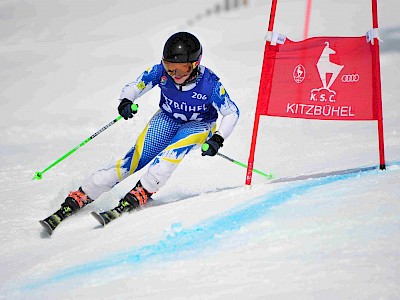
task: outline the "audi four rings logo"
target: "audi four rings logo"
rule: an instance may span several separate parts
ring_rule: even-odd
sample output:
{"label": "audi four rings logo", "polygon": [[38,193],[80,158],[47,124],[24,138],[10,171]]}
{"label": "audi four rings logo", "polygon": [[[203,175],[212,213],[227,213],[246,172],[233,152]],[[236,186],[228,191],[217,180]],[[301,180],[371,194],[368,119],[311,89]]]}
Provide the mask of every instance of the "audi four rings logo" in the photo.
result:
{"label": "audi four rings logo", "polygon": [[347,83],[351,83],[358,82],[360,78],[359,74],[344,74],[343,76],[342,74],[341,80],[342,82]]}

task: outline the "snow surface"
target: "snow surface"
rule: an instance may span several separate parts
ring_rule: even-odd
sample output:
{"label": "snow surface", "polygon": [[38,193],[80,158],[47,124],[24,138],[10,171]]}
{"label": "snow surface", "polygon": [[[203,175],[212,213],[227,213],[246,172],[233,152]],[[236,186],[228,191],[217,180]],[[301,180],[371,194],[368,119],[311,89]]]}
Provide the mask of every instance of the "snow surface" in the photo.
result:
{"label": "snow surface", "polygon": [[[202,63],[216,72],[241,110],[241,120],[221,152],[241,162],[247,162],[260,74],[264,41],[269,15],[270,1],[253,0],[246,8],[204,16],[218,1],[172,1],[150,0],[140,4],[136,1],[4,1],[0,3],[0,64],[0,142],[1,163],[0,240],[0,299],[400,299],[400,102],[399,98],[400,40],[399,2],[394,0],[379,1],[379,19],[381,38],[381,63],[387,171],[378,171],[377,122],[348,122],[314,121],[265,117],[261,119],[254,167],[276,175],[276,181],[268,181],[255,173],[251,190],[244,187],[245,169],[218,157],[201,157],[199,152],[189,154],[166,186],[154,197],[156,205],[123,217],[103,230],[89,213],[93,210],[100,211],[113,207],[138,179],[141,173],[135,174],[61,225],[50,239],[43,233],[38,221],[56,210],[70,190],[76,189],[82,180],[93,171],[118,159],[129,149],[148,120],[157,109],[159,93],[157,87],[139,100],[140,111],[133,120],[118,122],[57,166],[45,173],[41,181],[31,181],[34,173],[43,169],[117,116],[117,100],[122,87],[160,59],[163,44],[168,36],[178,30],[187,30],[196,34],[204,44],[204,55]],[[314,1],[309,36],[328,35],[361,36],[372,27],[370,1]],[[301,40],[306,0],[279,0],[275,30],[295,40]]]}

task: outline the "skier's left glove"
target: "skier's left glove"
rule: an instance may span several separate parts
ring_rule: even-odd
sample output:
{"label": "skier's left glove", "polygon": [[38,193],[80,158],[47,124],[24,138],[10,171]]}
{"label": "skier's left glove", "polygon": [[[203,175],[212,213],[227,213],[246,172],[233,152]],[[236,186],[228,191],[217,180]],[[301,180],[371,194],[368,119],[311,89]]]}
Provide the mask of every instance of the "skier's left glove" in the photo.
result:
{"label": "skier's left glove", "polygon": [[217,133],[215,133],[211,138],[204,143],[203,142],[202,149],[202,156],[215,156],[217,153],[220,147],[223,147],[224,138],[220,135]]}
{"label": "skier's left glove", "polygon": [[132,115],[137,113],[137,110],[132,110],[132,106],[133,102],[130,100],[125,98],[123,99],[122,99],[118,107],[118,111],[121,116],[126,120],[133,117],[134,116]]}

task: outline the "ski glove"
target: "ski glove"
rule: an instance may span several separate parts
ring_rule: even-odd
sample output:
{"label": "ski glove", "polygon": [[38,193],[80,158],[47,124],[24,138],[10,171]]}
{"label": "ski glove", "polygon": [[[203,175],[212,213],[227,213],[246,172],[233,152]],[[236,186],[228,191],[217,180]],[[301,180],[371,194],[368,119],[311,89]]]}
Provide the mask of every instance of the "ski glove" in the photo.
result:
{"label": "ski glove", "polygon": [[133,117],[134,116],[132,115],[137,113],[137,110],[132,110],[132,107],[131,107],[133,103],[131,100],[125,98],[123,99],[122,99],[118,107],[118,111],[121,116],[126,120]]}
{"label": "ski glove", "polygon": [[218,134],[216,132],[213,136],[202,145],[202,156],[215,156],[217,153],[219,149],[219,148],[223,146],[224,138]]}

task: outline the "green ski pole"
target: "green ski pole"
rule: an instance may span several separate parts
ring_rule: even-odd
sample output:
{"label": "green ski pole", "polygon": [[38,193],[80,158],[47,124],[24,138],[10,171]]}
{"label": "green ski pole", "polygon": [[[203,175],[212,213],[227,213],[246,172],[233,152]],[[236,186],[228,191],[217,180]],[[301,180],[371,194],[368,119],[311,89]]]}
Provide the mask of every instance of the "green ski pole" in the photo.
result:
{"label": "green ski pole", "polygon": [[[233,159],[224,155],[225,154],[217,153],[217,155],[221,156],[221,157],[226,159],[242,167],[247,168],[247,165]],[[261,171],[254,168],[253,167],[253,172],[258,174],[264,176],[269,179],[273,179],[274,177],[274,175],[270,173],[265,173]]]}
{"label": "green ski pole", "polygon": [[[119,116],[103,127],[88,138],[75,147],[58,159],[51,164],[42,171],[40,173],[39,171],[35,173],[34,177],[31,179],[33,180],[37,179],[38,180],[42,179],[43,174],[69,156],[94,138],[101,133],[114,124],[122,118],[122,116]],[[131,108],[133,109],[131,110],[137,112],[138,108],[137,104],[132,104]]]}
{"label": "green ski pole", "polygon": [[[218,152],[217,153],[219,156],[242,167],[247,168],[247,165],[233,159],[225,155]],[[269,179],[273,179],[274,177],[274,175],[270,173],[268,174],[260,171],[254,168],[253,167],[253,172],[258,174],[264,176]],[[202,145],[202,149],[203,151],[207,151],[209,147],[209,145],[205,143]]]}

